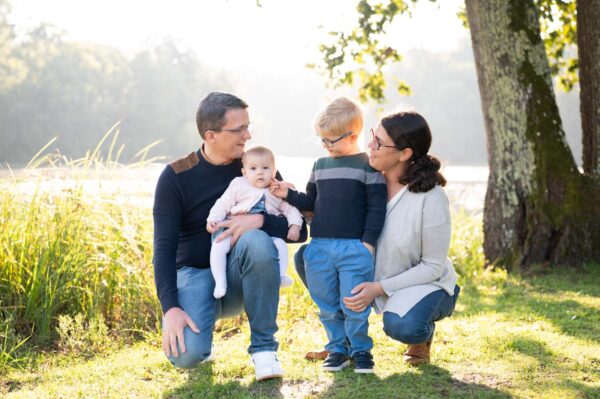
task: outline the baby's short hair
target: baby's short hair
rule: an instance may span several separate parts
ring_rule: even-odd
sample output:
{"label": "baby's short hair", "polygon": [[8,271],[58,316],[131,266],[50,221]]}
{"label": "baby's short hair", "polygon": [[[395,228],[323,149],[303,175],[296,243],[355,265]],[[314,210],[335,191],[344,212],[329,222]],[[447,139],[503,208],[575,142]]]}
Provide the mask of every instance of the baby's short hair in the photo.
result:
{"label": "baby's short hair", "polygon": [[244,164],[245,163],[248,156],[269,156],[274,165],[275,163],[275,157],[273,152],[267,147],[263,145],[253,145],[245,151],[242,157],[242,163]]}
{"label": "baby's short hair", "polygon": [[356,135],[361,132],[363,125],[363,114],[359,105],[346,97],[338,97],[331,102],[327,106],[317,117],[314,125],[315,129],[320,136],[339,136],[352,130]]}

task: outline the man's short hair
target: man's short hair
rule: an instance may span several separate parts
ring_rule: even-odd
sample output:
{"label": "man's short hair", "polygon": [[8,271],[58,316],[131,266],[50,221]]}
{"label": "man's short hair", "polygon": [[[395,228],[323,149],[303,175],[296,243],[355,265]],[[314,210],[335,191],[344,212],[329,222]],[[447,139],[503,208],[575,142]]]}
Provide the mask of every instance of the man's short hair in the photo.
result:
{"label": "man's short hair", "polygon": [[363,126],[363,114],[361,109],[357,103],[345,97],[339,97],[332,101],[317,117],[314,126],[317,133],[321,136],[339,136],[352,130],[355,134],[360,134]]}
{"label": "man's short hair", "polygon": [[275,156],[273,152],[268,147],[261,145],[253,145],[245,151],[242,157],[242,163],[245,163],[246,158],[249,156],[266,156],[270,157],[272,162],[274,166],[275,162]]}
{"label": "man's short hair", "polygon": [[217,92],[211,92],[200,102],[196,116],[196,121],[199,133],[203,140],[205,137],[205,132],[209,130],[219,130],[226,124],[225,115],[229,109],[244,109],[248,108],[247,103],[232,94]]}

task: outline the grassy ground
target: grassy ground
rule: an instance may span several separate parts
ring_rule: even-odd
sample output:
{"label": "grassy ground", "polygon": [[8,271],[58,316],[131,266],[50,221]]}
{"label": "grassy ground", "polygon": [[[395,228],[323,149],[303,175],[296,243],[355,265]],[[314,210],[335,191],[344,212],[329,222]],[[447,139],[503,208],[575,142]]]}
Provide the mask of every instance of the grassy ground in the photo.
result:
{"label": "grassy ground", "polygon": [[404,346],[387,338],[382,331],[381,317],[371,315],[371,331],[376,343],[374,351],[377,372],[373,375],[355,375],[350,369],[334,374],[322,372],[318,363],[304,361],[303,354],[308,350],[320,347],[326,340],[304,289],[297,282],[282,298],[278,337],[281,344],[280,357],[287,373],[283,380],[255,383],[245,350],[249,337],[246,323],[242,320],[225,323],[215,335],[216,360],[191,371],[174,370],[161,353],[157,336],[132,346],[120,346],[90,358],[70,354],[40,354],[32,367],[11,370],[1,378],[0,395],[10,398],[143,397],[191,398],[288,397],[385,398],[460,397],[505,398],[509,397],[584,398],[600,397],[600,265],[576,271],[546,270],[529,277],[511,276],[501,272],[486,272],[462,281],[463,289],[454,316],[439,323],[433,346],[433,365],[410,369],[400,361]]}

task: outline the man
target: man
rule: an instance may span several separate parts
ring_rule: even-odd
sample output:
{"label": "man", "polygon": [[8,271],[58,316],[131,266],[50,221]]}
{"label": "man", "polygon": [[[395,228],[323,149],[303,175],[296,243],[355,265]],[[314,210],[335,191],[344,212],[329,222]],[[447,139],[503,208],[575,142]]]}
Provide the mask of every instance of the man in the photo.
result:
{"label": "man", "polygon": [[[215,321],[220,318],[233,316],[245,309],[251,329],[249,352],[255,367],[257,380],[280,377],[284,374],[276,355],[278,344],[274,337],[277,327],[276,321],[280,283],[277,251],[270,236],[286,239],[288,227],[286,218],[266,214],[236,215],[218,225],[228,229],[218,237],[218,241],[231,235],[233,247],[227,260],[227,294],[221,299],[213,298],[214,282],[210,269],[211,236],[205,229],[207,217],[211,208],[226,189],[233,178],[241,176],[241,158],[246,142],[250,139],[248,106],[244,101],[230,94],[213,92],[201,101],[196,117],[197,127],[204,142],[200,150],[169,164],[162,173],[157,184],[153,211],[154,219],[154,268],[157,291],[163,312],[163,351],[176,367],[191,368],[212,358],[212,337]],[[306,239],[306,226],[302,227],[301,241]]]}

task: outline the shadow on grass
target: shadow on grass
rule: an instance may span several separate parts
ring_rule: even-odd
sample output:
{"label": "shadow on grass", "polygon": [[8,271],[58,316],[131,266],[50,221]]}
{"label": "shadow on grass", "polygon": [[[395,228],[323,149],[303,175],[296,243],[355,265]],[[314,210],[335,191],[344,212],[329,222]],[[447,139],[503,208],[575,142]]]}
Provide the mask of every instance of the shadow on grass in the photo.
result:
{"label": "shadow on grass", "polygon": [[516,321],[521,320],[528,321],[532,317],[549,321],[561,332],[570,336],[600,342],[600,309],[582,304],[572,299],[561,299],[564,293],[581,293],[591,296],[599,295],[596,287],[600,287],[600,272],[589,273],[582,270],[581,274],[571,273],[568,278],[563,279],[562,274],[555,274],[548,276],[537,276],[519,281],[510,280],[498,286],[497,292],[493,298],[486,297],[476,285],[468,282],[463,285],[463,294],[460,301],[465,307],[460,313],[461,317],[467,317],[481,313],[491,312],[501,314],[507,318]]}
{"label": "shadow on grass", "polygon": [[[203,365],[197,369],[189,372],[188,382],[172,391],[164,393],[163,397],[171,399],[198,398],[280,398],[289,397],[358,398],[420,398],[424,397],[463,398],[467,397],[488,398],[511,398],[512,396],[507,393],[481,383],[470,383],[453,378],[447,370],[433,365],[422,366],[420,368],[382,378],[374,374],[356,374],[349,368],[341,372],[332,374],[333,382],[321,380],[313,381],[305,381],[271,380],[252,383],[248,385],[243,384],[242,380],[223,383],[214,383],[212,365]],[[488,381],[490,385],[498,384],[498,381]]]}
{"label": "shadow on grass", "polygon": [[245,376],[241,376],[238,380],[222,383],[215,382],[215,376],[213,370],[213,361],[205,364],[202,364],[195,369],[187,371],[188,379],[186,383],[171,391],[163,393],[163,398],[175,399],[196,398],[201,398],[205,399],[214,398],[285,398],[281,392],[281,386],[285,383],[280,379],[276,379],[259,382],[255,381],[248,385],[242,384]]}
{"label": "shadow on grass", "polygon": [[[554,377],[537,383],[542,385],[546,385],[550,388],[557,386],[573,392],[579,392],[585,397],[599,397],[600,389],[588,386],[580,382],[565,378],[565,367],[576,367],[576,365],[569,366],[565,364],[565,359],[561,357],[556,353],[545,343],[535,339],[517,336],[505,342],[505,337],[489,344],[500,346],[504,345],[516,352],[534,359],[537,363],[535,367],[541,370],[547,375],[551,375]],[[593,368],[597,368],[593,362],[588,367]],[[600,367],[597,371],[600,372]]]}
{"label": "shadow on grass", "polygon": [[[375,374],[370,375],[362,374],[357,375],[350,369],[334,374],[334,382],[327,391],[317,397],[331,398],[416,398],[430,397],[451,398],[466,398],[470,397],[485,398],[513,398],[510,394],[481,383],[461,381],[452,377],[448,370],[434,365],[427,365],[402,373],[396,373],[382,379]],[[498,381],[491,380],[485,382],[491,385],[498,384]]]}

